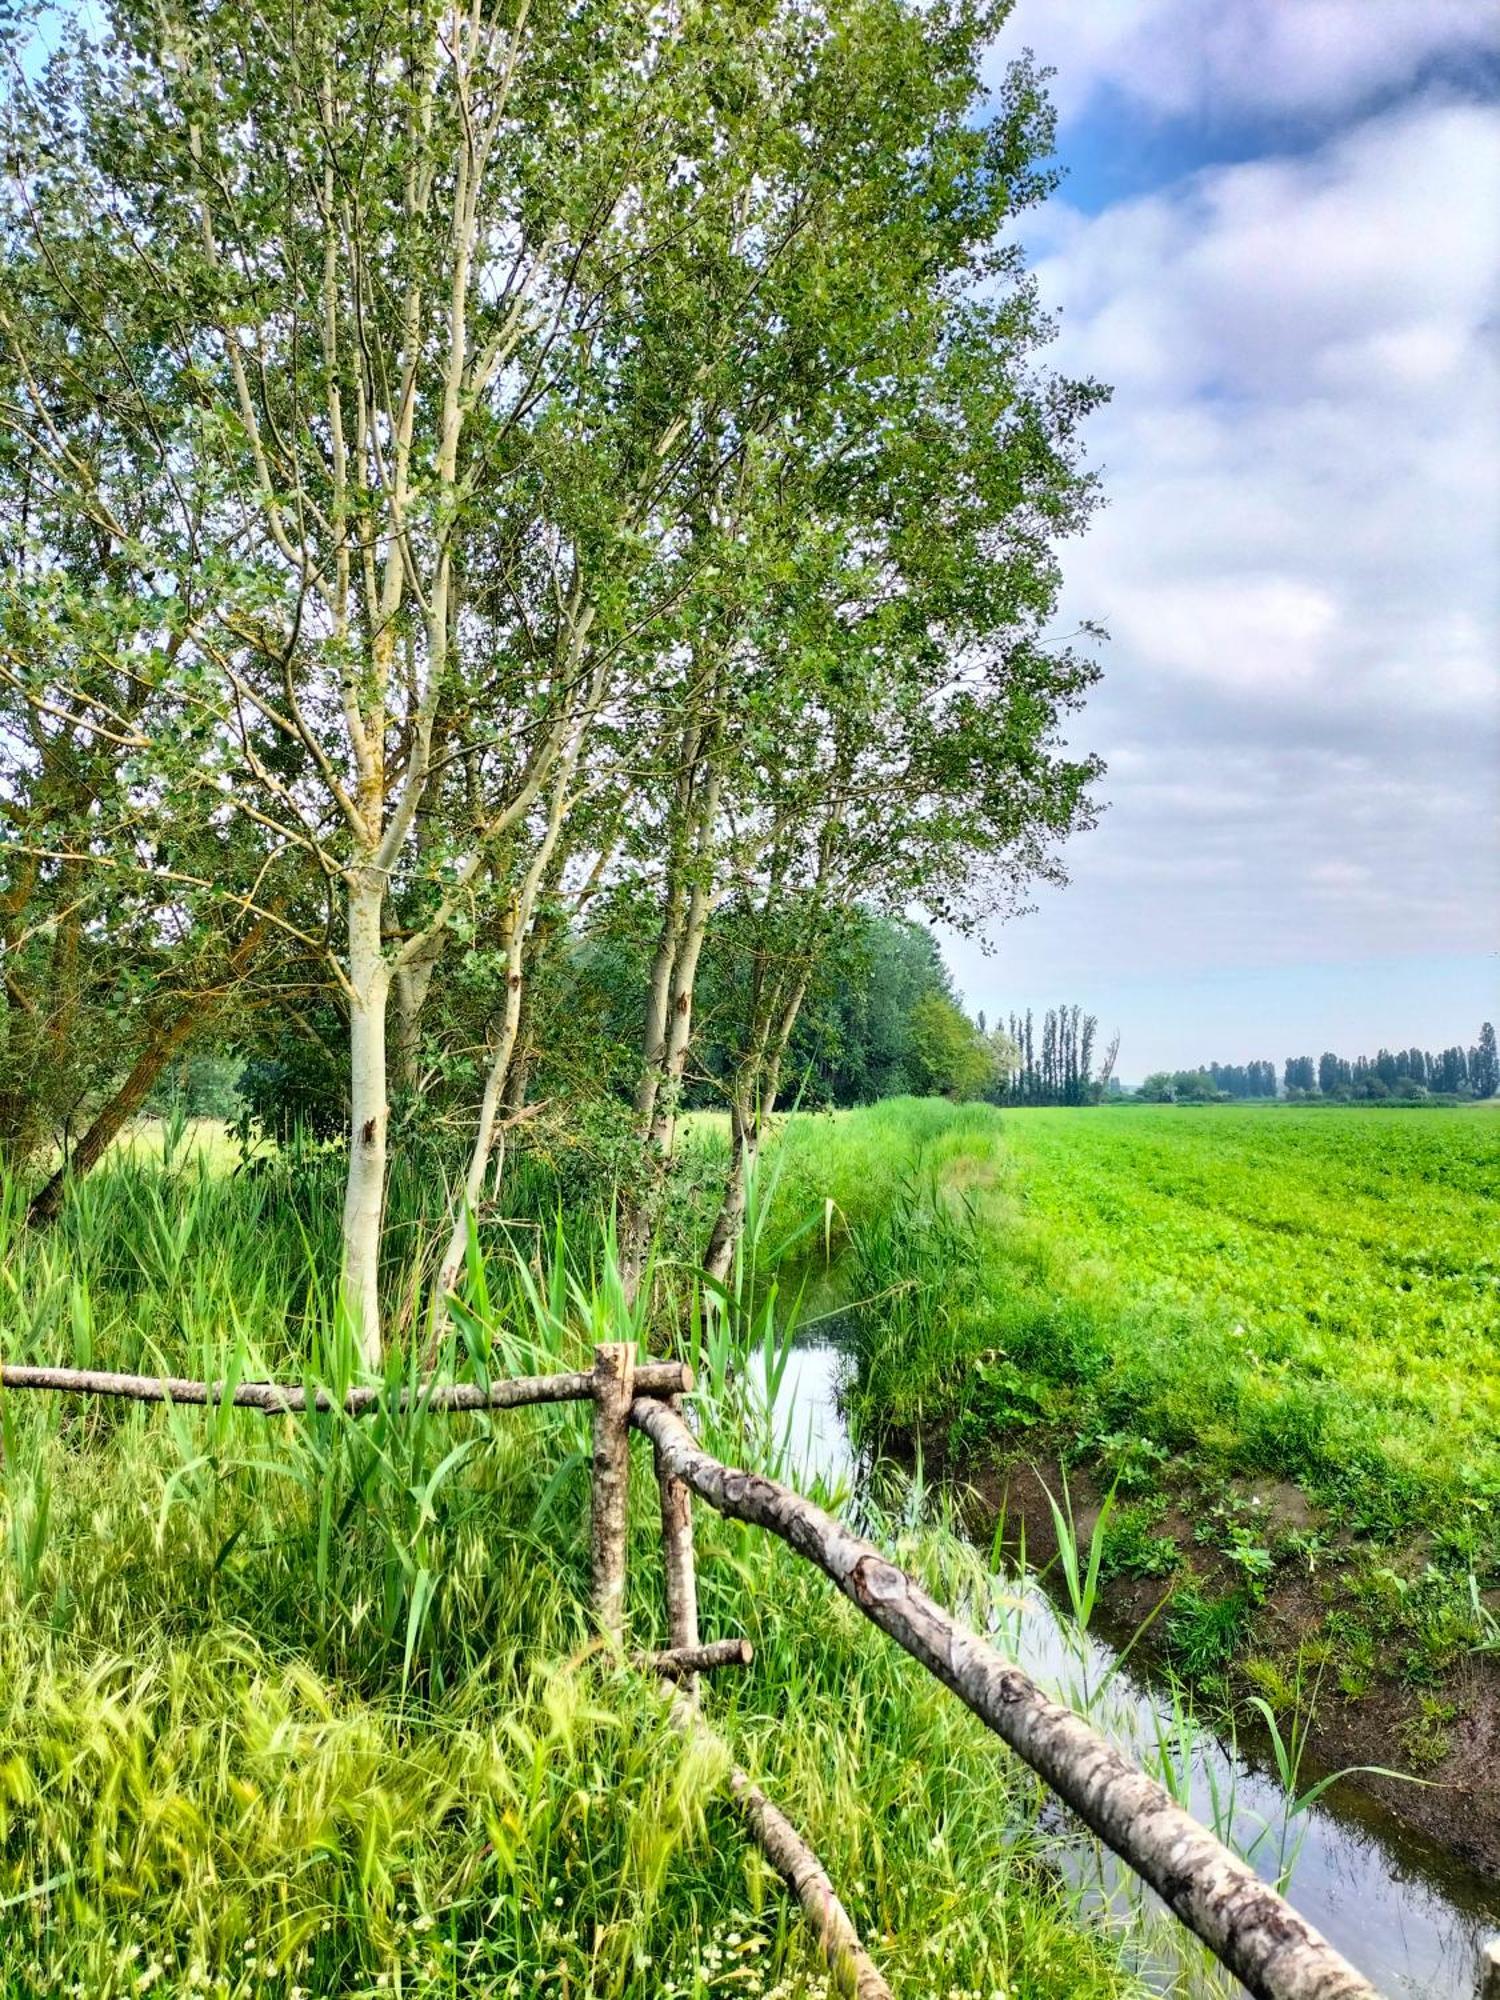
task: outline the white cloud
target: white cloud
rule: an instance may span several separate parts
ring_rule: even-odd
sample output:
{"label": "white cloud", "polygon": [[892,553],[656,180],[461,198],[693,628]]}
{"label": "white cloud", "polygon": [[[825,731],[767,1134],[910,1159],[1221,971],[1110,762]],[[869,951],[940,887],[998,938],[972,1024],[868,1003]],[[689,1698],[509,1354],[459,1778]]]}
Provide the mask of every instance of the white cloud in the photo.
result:
{"label": "white cloud", "polygon": [[1053,90],[1064,117],[1080,112],[1099,91],[1110,90],[1159,116],[1198,117],[1269,111],[1279,115],[1345,115],[1386,92],[1412,85],[1436,62],[1456,69],[1500,52],[1500,11],[1488,0],[1019,0],[1004,38],[1007,52],[1028,44],[1059,72]]}
{"label": "white cloud", "polygon": [[[1110,504],[1066,557],[1065,625],[1096,616],[1111,629],[1103,685],[1078,734],[1110,759],[1110,813],[1070,854],[1074,883],[1001,939],[1003,974],[959,962],[966,987],[1043,998],[1064,977],[1098,987],[1117,976],[1493,949],[1500,898],[1496,813],[1500,632],[1500,108],[1421,98],[1341,130],[1312,152],[1208,169],[1093,216],[1053,203],[1034,238],[1040,291],[1061,315],[1057,365],[1113,383],[1116,397],[1089,432]],[[1125,10],[1160,21],[1162,5]]]}

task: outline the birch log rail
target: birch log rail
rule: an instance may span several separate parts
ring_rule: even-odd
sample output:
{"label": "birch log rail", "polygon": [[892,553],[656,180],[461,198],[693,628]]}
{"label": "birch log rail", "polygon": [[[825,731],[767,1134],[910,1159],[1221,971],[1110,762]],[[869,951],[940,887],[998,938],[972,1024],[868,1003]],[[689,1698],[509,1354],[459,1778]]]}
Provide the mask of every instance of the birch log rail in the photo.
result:
{"label": "birch log rail", "polygon": [[766,1528],[827,1574],[858,1608],[949,1688],[1028,1763],[1098,1836],[1159,1894],[1170,1909],[1261,2000],[1375,2000],[1372,1986],[1271,1888],[1075,1713],[1048,1698],[1022,1670],[952,1618],[908,1575],[834,1518],[774,1479],[727,1467],[701,1448],[682,1418],[665,1404],[640,1396],[631,1407],[631,1422],[651,1439],[659,1466],[728,1517]]}
{"label": "birch log rail", "polygon": [[[313,1409],[319,1411],[341,1410],[348,1415],[366,1415],[387,1399],[388,1391],[380,1385],[353,1385],[340,1397],[321,1386],[310,1393],[304,1385],[255,1382],[226,1383],[100,1371],[4,1364],[0,1366],[0,1388],[82,1394],[150,1403],[174,1403],[189,1406],[218,1406],[225,1403],[273,1415]],[[594,1372],[571,1371],[549,1375],[495,1380],[487,1384],[424,1382],[396,1393],[395,1406],[453,1413],[507,1409],[593,1398]],[[634,1386],[638,1393],[669,1396],[692,1390],[692,1370],[682,1362],[642,1363],[634,1372]]]}

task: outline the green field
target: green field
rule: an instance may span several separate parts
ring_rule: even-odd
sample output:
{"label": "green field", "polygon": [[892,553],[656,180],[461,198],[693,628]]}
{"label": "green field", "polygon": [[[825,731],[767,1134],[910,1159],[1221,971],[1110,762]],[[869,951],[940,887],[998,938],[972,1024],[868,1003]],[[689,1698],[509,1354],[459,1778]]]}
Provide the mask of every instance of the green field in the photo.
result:
{"label": "green field", "polygon": [[[1344,1653],[1396,1648],[1404,1671],[1439,1676],[1485,1638],[1484,1595],[1500,1578],[1500,1121],[1493,1109],[1186,1108],[1159,1106],[1005,1111],[897,1101],[843,1120],[808,1120],[788,1148],[801,1201],[820,1190],[848,1214],[851,1243],[845,1271],[860,1362],[854,1399],[868,1422],[921,1433],[971,1465],[1028,1455],[1088,1466],[1105,1485],[1119,1480],[1116,1562],[1171,1576],[1173,1553],[1154,1530],[1170,1495],[1190,1502],[1204,1543],[1240,1563],[1250,1598],[1264,1595],[1283,1561],[1342,1570],[1357,1601],[1328,1609]],[[1310,1516],[1278,1540],[1254,1519],[1248,1487],[1272,1481],[1297,1489]]]}

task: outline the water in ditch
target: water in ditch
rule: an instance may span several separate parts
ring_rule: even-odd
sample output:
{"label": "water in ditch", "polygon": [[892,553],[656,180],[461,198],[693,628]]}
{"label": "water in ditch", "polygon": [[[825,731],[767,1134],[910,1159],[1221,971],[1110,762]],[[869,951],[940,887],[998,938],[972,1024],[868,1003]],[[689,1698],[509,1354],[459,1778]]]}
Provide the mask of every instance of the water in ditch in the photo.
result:
{"label": "water in ditch", "polygon": [[[1104,1734],[1155,1772],[1169,1756],[1180,1777],[1179,1797],[1271,1881],[1290,1860],[1290,1900],[1391,2000],[1476,2000],[1482,1944],[1500,1931],[1500,1885],[1480,1877],[1396,1822],[1368,1797],[1336,1784],[1318,1803],[1292,1816],[1275,1775],[1248,1752],[1183,1722],[1162,1690],[1117,1665],[1114,1649],[1092,1631],[1084,1633],[1029,1579],[1002,1613],[996,1640],[1054,1697],[1087,1709]],[[1153,1986],[1176,1991],[1223,1992],[1222,1980],[1130,1874],[1059,1809],[1050,1817],[1059,1867],[1100,1911],[1130,1920],[1141,1970]],[[858,1492],[862,1473],[840,1412],[839,1381],[844,1362],[834,1319],[796,1340],[778,1384],[773,1413],[797,1472]]]}

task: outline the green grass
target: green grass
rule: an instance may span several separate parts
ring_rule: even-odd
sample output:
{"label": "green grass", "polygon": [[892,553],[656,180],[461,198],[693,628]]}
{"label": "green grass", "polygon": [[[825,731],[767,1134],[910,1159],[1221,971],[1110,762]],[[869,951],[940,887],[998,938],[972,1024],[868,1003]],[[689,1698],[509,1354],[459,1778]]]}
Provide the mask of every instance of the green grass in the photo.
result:
{"label": "green grass", "polygon": [[[722,1770],[668,1727],[658,1695],[591,1642],[586,1612],[587,1415],[581,1407],[452,1419],[400,1411],[393,1396],[369,1419],[152,1409],[14,1394],[3,1399],[0,1596],[0,1993],[302,1995],[516,1996],[819,1996],[828,1990],[804,1928],[727,1808]],[[703,1630],[752,1637],[755,1668],[711,1695],[713,1723],[817,1846],[898,1991],[1107,1999],[1136,1992],[1109,1933],[1090,1929],[1044,1858],[1037,1787],[981,1726],[779,1543],[699,1509]],[[344,1380],[351,1350],[319,1280],[332,1267],[336,1169],[312,1156],[235,1178],[202,1158],[175,1167],[129,1155],[99,1170],[49,1237],[21,1237],[11,1190],[0,1297],[0,1343],[7,1358]],[[469,1305],[450,1364],[465,1374],[571,1363],[631,1324],[607,1265],[535,1226],[471,1259]],[[892,1524],[884,1538],[952,1602],[982,1619],[993,1580],[951,1534]],[[637,1455],[631,1557],[632,1637],[646,1646],[663,1639],[649,1456]],[[768,1450],[713,1351],[700,1416],[708,1439],[741,1456]],[[393,1290],[434,1224],[400,1175],[393,1189]],[[748,1306],[735,1340],[758,1337],[765,1317]],[[414,1377],[398,1355],[389,1388]]]}
{"label": "green grass", "polygon": [[850,1207],[860,1287],[894,1301],[862,1317],[865,1391],[898,1423],[944,1406],[962,1418],[974,1402],[1028,1399],[1052,1418],[1065,1416],[1128,1476],[1131,1452],[1195,1450],[1238,1472],[1283,1474],[1354,1510],[1355,1526],[1374,1531],[1440,1522],[1455,1535],[1492,1519],[1500,1494],[1500,1119],[1494,1112],[1143,1108],[1008,1111],[896,1103],[797,1133],[800,1183]]}
{"label": "green grass", "polygon": [[[1208,1538],[1237,1581],[1255,1595],[1278,1564],[1328,1554],[1314,1531],[1270,1534],[1245,1489],[1287,1481],[1312,1503],[1333,1538],[1377,1551],[1356,1579],[1367,1629],[1400,1651],[1407,1678],[1448,1671],[1477,1639],[1473,1589],[1500,1581],[1500,1120],[1496,1107],[1407,1110],[1146,1107],[1008,1111],[897,1101],[841,1118],[799,1121],[787,1140],[788,1178],[802,1204],[824,1197],[847,1217],[843,1271],[859,1356],[858,1408],[874,1424],[937,1432],[958,1457],[1054,1453],[1089,1464],[1124,1497],[1168,1486],[1192,1493]],[[1135,1549],[1116,1552],[1120,1569],[1167,1574],[1167,1554],[1139,1522]]]}

